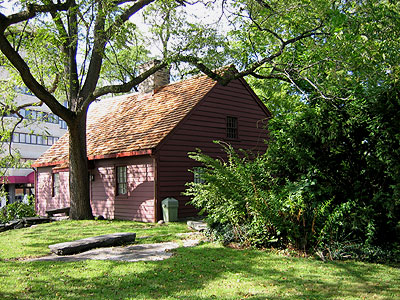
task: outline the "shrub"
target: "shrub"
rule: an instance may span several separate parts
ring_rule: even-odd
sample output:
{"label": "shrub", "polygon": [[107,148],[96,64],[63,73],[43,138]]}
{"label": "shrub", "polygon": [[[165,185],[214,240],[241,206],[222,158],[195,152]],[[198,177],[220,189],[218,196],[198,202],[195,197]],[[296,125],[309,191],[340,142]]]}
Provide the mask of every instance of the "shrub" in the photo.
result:
{"label": "shrub", "polygon": [[[266,155],[253,157],[248,153],[241,151],[237,153],[231,146],[220,143],[224,149],[227,156],[226,160],[212,158],[198,151],[190,154],[191,158],[203,164],[204,168],[200,175],[205,183],[189,183],[185,194],[192,197],[191,203],[205,214],[210,229],[209,234],[215,239],[225,244],[232,242],[238,242],[246,246],[263,247],[289,247],[308,252],[312,252],[326,245],[333,245],[337,248],[341,243],[344,247],[351,244],[361,249],[370,249],[357,255],[353,252],[352,257],[365,260],[372,258],[372,254],[367,255],[371,249],[381,249],[374,244],[377,231],[374,218],[370,217],[375,209],[370,205],[360,206],[358,202],[350,199],[341,203],[336,202],[329,186],[319,184],[315,174],[304,176],[297,181],[280,183],[281,179],[271,175]],[[389,246],[385,252],[388,256],[390,252]],[[325,198],[328,194],[332,198]],[[331,257],[338,258],[337,254]],[[377,259],[382,255],[377,254]]]}
{"label": "shrub", "polygon": [[326,245],[341,244],[344,248],[354,244],[364,254],[354,255],[358,258],[374,256],[365,253],[396,250],[395,244],[400,244],[400,135],[398,129],[400,125],[400,88],[395,85],[386,91],[380,89],[371,94],[362,90],[348,97],[327,99],[310,96],[301,111],[282,113],[269,122],[270,138],[267,153],[255,157],[242,151],[236,152],[229,146],[224,144],[227,160],[213,159],[199,152],[191,153],[190,157],[203,164],[206,170],[202,173],[205,184],[189,184],[186,194],[192,197],[192,204],[207,213],[207,219],[223,237],[233,237],[245,244],[257,246],[277,245],[294,247],[301,250],[312,251]]}
{"label": "shrub", "polygon": [[337,241],[332,243],[328,245],[321,245],[319,248],[319,253],[324,256],[324,258],[332,260],[346,260],[350,259],[368,262],[383,263],[400,264],[400,245],[392,245],[391,249],[386,249],[380,246],[372,245],[366,245],[365,243],[355,242],[341,242]]}
{"label": "shrub", "polygon": [[269,246],[279,246],[291,244],[300,249],[312,248],[318,242],[326,221],[331,201],[316,202],[311,191],[314,184],[306,179],[295,183],[288,183],[282,186],[277,186],[275,177],[271,176],[266,165],[265,156],[258,156],[250,159],[251,155],[245,152],[236,153],[230,145],[222,145],[227,155],[227,160],[214,159],[200,152],[190,153],[190,157],[202,163],[206,169],[200,174],[205,183],[189,183],[185,194],[192,197],[192,204],[207,213],[207,220],[213,236],[225,243],[235,241],[250,246],[264,247]]}
{"label": "shrub", "polygon": [[34,203],[35,203],[34,197],[29,195],[28,200],[28,204],[21,202],[16,202],[7,205],[0,210],[0,221],[1,223],[5,223],[15,219],[19,219],[25,217],[31,217],[36,216],[35,207]]}

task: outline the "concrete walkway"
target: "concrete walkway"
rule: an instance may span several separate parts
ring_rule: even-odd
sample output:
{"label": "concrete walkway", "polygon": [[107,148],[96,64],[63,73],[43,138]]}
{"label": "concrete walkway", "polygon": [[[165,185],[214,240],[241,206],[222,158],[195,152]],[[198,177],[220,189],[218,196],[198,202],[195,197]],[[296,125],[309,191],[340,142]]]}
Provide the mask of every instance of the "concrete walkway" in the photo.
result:
{"label": "concrete walkway", "polygon": [[[174,242],[164,242],[166,243],[145,244],[141,244],[117,247],[100,248],[94,249],[81,253],[73,255],[64,255],[66,256],[52,255],[26,260],[29,261],[58,261],[73,262],[91,259],[92,260],[107,260],[131,262],[144,261],[157,261],[166,259],[172,256],[174,254],[169,250],[179,248],[182,244]],[[198,245],[200,241],[199,239],[186,239],[182,241],[183,247],[192,247]]]}

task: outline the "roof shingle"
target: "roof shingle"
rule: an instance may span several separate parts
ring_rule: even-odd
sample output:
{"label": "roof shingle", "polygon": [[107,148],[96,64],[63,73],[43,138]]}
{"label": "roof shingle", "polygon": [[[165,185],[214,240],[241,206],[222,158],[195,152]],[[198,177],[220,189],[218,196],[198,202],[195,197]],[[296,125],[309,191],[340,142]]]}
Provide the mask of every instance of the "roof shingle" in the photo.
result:
{"label": "roof shingle", "polygon": [[[214,86],[216,82],[206,76],[198,76],[183,81],[170,84],[155,90],[153,94],[140,95],[134,94],[105,99],[92,103],[89,108],[87,122],[87,157],[99,156],[152,149],[157,146]],[[68,143],[69,135],[65,134],[50,148],[40,157],[36,160],[33,166],[55,165],[59,163],[68,161]]]}

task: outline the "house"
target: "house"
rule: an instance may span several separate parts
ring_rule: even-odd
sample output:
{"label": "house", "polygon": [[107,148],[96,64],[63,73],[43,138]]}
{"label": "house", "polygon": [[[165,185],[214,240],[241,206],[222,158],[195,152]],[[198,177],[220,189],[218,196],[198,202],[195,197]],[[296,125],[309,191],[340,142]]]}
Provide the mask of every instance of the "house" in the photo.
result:
{"label": "house", "polygon": [[[33,162],[48,149],[63,135],[67,132],[67,127],[65,122],[57,116],[53,114],[49,108],[45,105],[37,106],[28,106],[28,104],[41,102],[40,100],[31,94],[29,90],[25,87],[14,87],[16,93],[13,100],[17,106],[27,106],[19,110],[19,114],[24,118],[24,121],[18,124],[13,133],[11,140],[11,154],[19,153],[21,167],[4,169],[0,170],[0,187],[3,187],[8,197],[7,202],[11,203],[22,200],[25,195],[30,195],[34,193],[34,172],[29,166],[29,162]],[[3,117],[2,124],[11,128],[21,120],[14,114],[10,114]],[[9,154],[9,140],[0,144],[0,156]],[[8,72],[0,65],[0,82],[7,81],[9,76]],[[0,199],[4,205],[6,199]],[[2,102],[0,97],[0,103]]]}
{"label": "house", "polygon": [[[200,149],[205,153],[214,157],[224,157],[224,152],[212,141],[219,140],[225,141],[237,148],[246,149],[254,152],[265,151],[267,136],[266,124],[271,114],[243,79],[234,80],[225,87],[205,76],[198,76],[183,81],[157,87],[157,80],[149,78],[150,88],[139,93],[100,100],[91,105],[88,112],[87,133],[87,152],[90,168],[90,189],[93,214],[110,219],[124,219],[151,222],[162,219],[161,201],[169,196],[179,200],[178,217],[183,218],[195,215],[197,211],[191,206],[186,204],[189,199],[182,195],[186,183],[194,180],[194,174],[188,170],[199,165],[188,157],[188,152]],[[68,177],[68,135],[66,134],[34,163],[36,170],[37,213],[44,215],[46,210],[69,206]]]}

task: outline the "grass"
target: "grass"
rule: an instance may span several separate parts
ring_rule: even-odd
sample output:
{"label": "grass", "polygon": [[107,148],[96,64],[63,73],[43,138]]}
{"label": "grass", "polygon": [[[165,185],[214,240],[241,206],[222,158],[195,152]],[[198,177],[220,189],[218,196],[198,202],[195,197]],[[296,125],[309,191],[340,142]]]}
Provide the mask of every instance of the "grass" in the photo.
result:
{"label": "grass", "polygon": [[254,299],[400,299],[400,269],[389,266],[349,261],[345,262],[323,262],[313,259],[284,257],[270,252],[253,250],[236,250],[209,243],[205,243],[193,248],[178,248],[172,258],[156,262],[137,262],[133,263],[109,261],[51,262],[28,262],[20,259],[26,257],[48,254],[47,244],[95,235],[115,232],[136,231],[139,237],[150,236],[138,241],[143,242],[178,240],[177,233],[187,231],[185,224],[174,223],[166,226],[120,221],[65,221],[0,233],[0,299]]}

